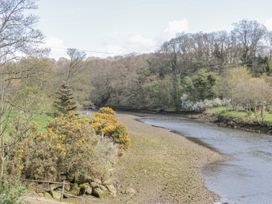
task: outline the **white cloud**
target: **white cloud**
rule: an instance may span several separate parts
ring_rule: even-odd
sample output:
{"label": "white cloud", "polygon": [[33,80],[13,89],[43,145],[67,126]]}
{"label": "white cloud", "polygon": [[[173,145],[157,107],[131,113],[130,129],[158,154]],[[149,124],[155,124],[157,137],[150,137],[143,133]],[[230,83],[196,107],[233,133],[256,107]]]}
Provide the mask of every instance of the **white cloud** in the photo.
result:
{"label": "white cloud", "polygon": [[169,22],[167,27],[164,31],[164,36],[165,34],[168,39],[175,37],[179,33],[181,33],[188,30],[188,23],[187,19],[183,19],[181,20],[177,20],[171,21]]}
{"label": "white cloud", "polygon": [[188,23],[187,19],[180,19],[182,20],[178,20],[170,21],[164,30],[159,34],[153,38],[149,38],[139,34],[137,34],[129,36],[127,40],[124,40],[122,36],[117,33],[118,32],[113,33],[113,41],[115,41],[115,45],[111,42],[106,45],[107,49],[107,52],[114,53],[111,55],[120,55],[132,53],[148,53],[156,50],[160,47],[162,43],[172,38],[176,37],[177,34],[180,33],[184,32],[188,30]]}
{"label": "white cloud", "polygon": [[48,55],[51,57],[57,59],[61,57],[64,57],[66,54],[66,46],[65,48],[63,40],[60,39],[56,37],[52,37],[45,39],[45,44],[42,46],[45,48],[50,48],[51,50],[50,54]]}
{"label": "white cloud", "polygon": [[[87,53],[90,55],[98,57],[103,57],[119,55],[123,55],[133,53],[149,53],[155,51],[160,48],[161,44],[166,41],[172,38],[176,37],[177,34],[184,32],[188,30],[188,22],[186,18],[179,20],[170,21],[166,26],[158,35],[151,38],[140,34],[131,35],[125,38],[122,33],[116,32],[113,33],[111,39],[104,43],[103,47],[104,47],[103,52],[99,53],[100,52],[94,53]],[[57,59],[66,56],[66,48],[64,41],[57,37],[51,37],[46,39],[45,38],[45,43],[42,47],[51,48],[50,57]]]}
{"label": "white cloud", "polygon": [[130,43],[136,45],[149,46],[153,46],[157,43],[154,40],[154,39],[144,37],[141,35],[134,35],[130,37],[129,40]]}
{"label": "white cloud", "polygon": [[264,24],[267,28],[268,30],[272,31],[272,18],[271,18],[267,20],[266,20]]}

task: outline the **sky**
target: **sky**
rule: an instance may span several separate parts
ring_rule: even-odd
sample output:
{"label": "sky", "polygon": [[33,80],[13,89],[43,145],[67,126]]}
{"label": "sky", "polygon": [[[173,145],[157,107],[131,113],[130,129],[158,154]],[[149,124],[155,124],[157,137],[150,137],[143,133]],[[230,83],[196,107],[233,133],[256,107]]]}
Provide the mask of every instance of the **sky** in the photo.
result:
{"label": "sky", "polygon": [[268,29],[272,30],[272,0],[38,0],[39,9],[34,12],[39,16],[39,22],[37,26],[45,36],[45,47],[51,48],[50,58],[66,57],[66,48],[76,48],[85,51],[88,56],[102,57],[135,53],[145,53],[152,52],[158,49],[163,42],[176,36],[176,34],[183,32],[207,32],[232,29],[232,24],[243,19],[256,20],[266,25]]}

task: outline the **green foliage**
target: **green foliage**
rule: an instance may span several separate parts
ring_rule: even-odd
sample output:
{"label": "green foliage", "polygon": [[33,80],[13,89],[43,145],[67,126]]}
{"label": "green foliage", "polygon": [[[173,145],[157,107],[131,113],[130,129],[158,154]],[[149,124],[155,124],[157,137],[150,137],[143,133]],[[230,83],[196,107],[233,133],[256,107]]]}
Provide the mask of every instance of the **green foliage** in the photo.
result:
{"label": "green foliage", "polygon": [[188,94],[192,101],[202,101],[206,99],[214,99],[212,98],[216,97],[216,78],[215,74],[207,72],[203,70],[201,70],[196,74],[190,77],[185,77],[184,81],[184,90],[186,94]]}
{"label": "green foliage", "polygon": [[127,150],[130,144],[130,139],[126,128],[119,120],[115,113],[111,108],[105,107],[100,109],[99,110],[95,115],[91,122],[91,126],[95,129],[96,133],[102,136],[102,139],[104,136],[113,140],[114,143],[118,144],[119,147],[121,151],[126,150]]}
{"label": "green foliage", "polygon": [[77,108],[76,102],[74,100],[73,94],[71,89],[68,84],[64,83],[63,83],[60,88],[58,92],[57,93],[57,98],[54,104],[55,108],[56,108],[58,113],[61,114],[68,115],[66,114],[74,113]]}
{"label": "green foliage", "polygon": [[0,187],[0,204],[22,204],[25,202],[19,201],[20,196],[24,193],[25,189],[20,182],[18,177],[13,177],[15,178],[9,178],[9,179],[4,181],[4,182]]}
{"label": "green foliage", "polygon": [[170,80],[169,77],[164,77],[166,78],[162,79],[155,80],[143,86],[143,92],[145,100],[145,103],[142,104],[142,107],[146,109],[161,110],[165,110],[170,107],[174,106],[172,98],[173,88]]}

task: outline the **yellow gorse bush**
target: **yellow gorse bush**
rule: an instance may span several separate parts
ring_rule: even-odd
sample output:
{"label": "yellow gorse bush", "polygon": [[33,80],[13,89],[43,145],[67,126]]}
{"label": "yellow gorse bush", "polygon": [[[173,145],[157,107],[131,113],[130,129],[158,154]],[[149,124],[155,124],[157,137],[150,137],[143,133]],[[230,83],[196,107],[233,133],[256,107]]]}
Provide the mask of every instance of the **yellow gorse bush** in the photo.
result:
{"label": "yellow gorse bush", "polygon": [[[56,118],[48,124],[46,132],[39,132],[34,128],[30,136],[23,139],[17,143],[10,155],[10,161],[7,167],[9,173],[13,175],[19,174],[28,179],[46,180],[55,181],[60,181],[64,180],[79,183],[88,182],[94,178],[106,180],[111,177],[112,168],[116,162],[119,149],[114,143],[120,144],[120,148],[125,149],[127,142],[128,136],[124,126],[120,126],[115,115],[109,114],[112,116],[111,120],[107,120],[107,113],[102,113],[103,125],[99,124],[99,119],[96,123],[101,130],[106,131],[106,135],[111,135],[115,140],[104,138],[97,134],[95,129],[91,126],[89,121],[83,118],[73,115],[60,116]],[[124,133],[119,134],[120,131]]]}
{"label": "yellow gorse bush", "polygon": [[119,147],[121,151],[126,150],[127,150],[130,144],[130,141],[127,129],[126,128],[119,120],[117,116],[114,111],[110,108],[109,107],[105,107],[100,109],[99,110],[91,121],[91,126],[95,129],[96,133],[102,136],[103,137],[105,136],[112,139]]}
{"label": "yellow gorse bush", "polygon": [[13,161],[9,168],[12,170],[23,175],[28,178],[41,180],[46,179],[54,181],[59,181],[64,179],[69,180],[78,180],[93,176],[95,167],[91,164],[96,160],[94,150],[99,139],[96,135],[94,129],[90,126],[88,121],[79,118],[75,116],[61,116],[52,121],[47,128],[47,132],[39,133],[34,131],[31,138],[27,138],[20,142],[13,153]]}

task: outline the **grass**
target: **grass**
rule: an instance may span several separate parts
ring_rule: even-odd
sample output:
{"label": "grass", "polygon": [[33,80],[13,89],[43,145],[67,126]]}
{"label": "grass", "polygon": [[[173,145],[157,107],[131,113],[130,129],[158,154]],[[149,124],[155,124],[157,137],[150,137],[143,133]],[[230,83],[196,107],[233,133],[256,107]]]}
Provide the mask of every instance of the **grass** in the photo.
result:
{"label": "grass", "polygon": [[46,126],[47,126],[49,122],[53,120],[53,117],[49,115],[44,114],[40,114],[38,115],[34,115],[33,120],[32,122],[37,126],[37,130],[41,132],[45,132],[46,130]]}
{"label": "grass", "polygon": [[[210,108],[205,112],[213,114],[219,114],[223,116],[235,118],[244,120],[245,121],[260,121],[261,119],[260,113],[247,112],[242,110],[238,111],[234,111],[231,107],[213,107],[215,108]],[[264,121],[267,122],[272,123],[272,112],[266,112],[264,115]]]}

